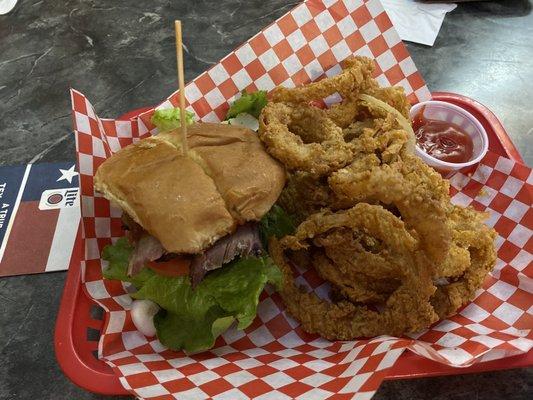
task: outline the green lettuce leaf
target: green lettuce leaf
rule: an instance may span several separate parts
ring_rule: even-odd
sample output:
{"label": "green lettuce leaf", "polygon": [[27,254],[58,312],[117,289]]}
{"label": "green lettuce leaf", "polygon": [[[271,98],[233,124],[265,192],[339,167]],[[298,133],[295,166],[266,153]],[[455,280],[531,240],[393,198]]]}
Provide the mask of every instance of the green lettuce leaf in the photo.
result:
{"label": "green lettuce leaf", "polygon": [[277,289],[281,288],[282,275],[279,269],[273,263],[270,258],[266,257],[260,258],[251,257],[238,260],[220,269],[214,271],[206,277],[198,287],[204,285],[202,289],[214,296],[218,304],[225,310],[232,313],[238,321],[238,329],[244,329],[250,325],[255,317],[259,296],[267,282],[276,286]]}
{"label": "green lettuce leaf", "polygon": [[112,280],[119,280],[132,283],[136,288],[140,288],[143,284],[155,274],[151,269],[147,268],[142,269],[139,273],[132,277],[127,276],[128,262],[133,249],[126,237],[122,237],[113,245],[109,245],[104,248],[102,254],[102,259],[108,261],[108,266],[104,269],[103,274],[104,278]]}
{"label": "green lettuce leaf", "polygon": [[133,277],[127,277],[128,261],[133,249],[125,237],[118,240],[114,245],[106,246],[101,257],[109,263],[103,272],[104,278],[131,282],[139,290],[131,296],[136,299],[148,299],[157,303],[162,309],[154,318],[158,338],[166,346],[175,350],[183,350],[190,353],[206,350],[213,346],[217,337],[228,328],[236,320],[238,329],[244,329],[250,325],[255,318],[260,294],[268,282],[280,289],[282,282],[282,274],[269,257],[255,258],[245,258],[234,261],[208,274],[200,284],[193,290],[188,276],[168,277],[159,275],[146,267]]}
{"label": "green lettuce leaf", "polygon": [[255,317],[260,294],[268,282],[280,288],[282,279],[281,273],[268,257],[261,258],[249,258],[237,260],[207,275],[203,281],[193,290],[188,277],[164,277],[156,274],[144,283],[141,289],[132,295],[135,299],[149,299],[160,305],[165,310],[157,314],[154,320],[159,340],[169,348],[177,350],[182,349],[189,353],[205,350],[213,346],[218,335],[228,328],[234,319],[238,321],[237,328],[244,329],[250,325]]}
{"label": "green lettuce leaf", "polygon": [[[181,117],[180,108],[170,108],[168,109],[160,109],[155,111],[151,118],[151,122],[158,128],[160,132],[167,131],[181,127]],[[188,126],[194,122],[195,114],[186,110],[186,122]]]}
{"label": "green lettuce leaf", "polygon": [[260,222],[260,234],[264,247],[267,248],[268,239],[273,236],[277,238],[292,234],[295,230],[295,223],[291,216],[284,211],[282,207],[274,205],[267,214],[264,215]]}
{"label": "green lettuce leaf", "polygon": [[218,336],[230,327],[234,320],[232,316],[224,316],[227,314],[219,306],[211,306],[206,313],[200,314],[198,318],[190,314],[179,314],[162,310],[154,317],[154,324],[156,327],[158,340],[170,349],[179,350],[183,350],[188,354],[204,351],[214,346],[215,341]]}
{"label": "green lettuce leaf", "polygon": [[257,118],[259,117],[261,111],[267,103],[267,94],[265,90],[260,90],[255,92],[249,93],[243,90],[241,97],[233,102],[230,107],[228,111],[226,116],[226,120],[236,117],[242,113],[247,113]]}

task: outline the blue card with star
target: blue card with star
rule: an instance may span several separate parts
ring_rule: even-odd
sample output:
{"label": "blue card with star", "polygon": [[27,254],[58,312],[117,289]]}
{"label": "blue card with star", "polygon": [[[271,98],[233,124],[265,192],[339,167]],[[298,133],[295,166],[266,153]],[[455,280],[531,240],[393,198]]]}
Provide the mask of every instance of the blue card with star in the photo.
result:
{"label": "blue card with star", "polygon": [[0,166],[0,276],[27,274],[63,270],[68,269],[80,221],[79,179],[75,164],[71,162],[31,164],[20,166]]}

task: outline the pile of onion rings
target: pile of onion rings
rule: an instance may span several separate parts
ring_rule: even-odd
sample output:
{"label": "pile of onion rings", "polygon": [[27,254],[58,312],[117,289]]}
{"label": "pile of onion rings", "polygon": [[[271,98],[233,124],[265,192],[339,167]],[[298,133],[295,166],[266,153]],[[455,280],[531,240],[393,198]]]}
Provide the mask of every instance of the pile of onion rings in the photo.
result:
{"label": "pile of onion rings", "polygon": [[[290,313],[301,322],[303,329],[330,339],[345,340],[384,334],[397,335],[420,331],[440,319],[452,315],[473,296],[493,267],[496,259],[493,242],[496,233],[483,223],[484,215],[472,209],[453,206],[450,202],[448,182],[414,155],[415,138],[409,119],[409,103],[401,87],[381,88],[372,77],[374,61],[361,57],[347,59],[340,75],[296,88],[276,88],[259,118],[259,136],[270,154],[284,164],[288,172],[288,182],[278,202],[299,224],[294,234],[270,240],[270,254],[283,271],[285,278],[281,294]],[[303,268],[312,268],[331,285],[330,299],[323,299],[296,286],[293,280],[293,264]],[[321,107],[326,98],[340,98],[339,102]]]}

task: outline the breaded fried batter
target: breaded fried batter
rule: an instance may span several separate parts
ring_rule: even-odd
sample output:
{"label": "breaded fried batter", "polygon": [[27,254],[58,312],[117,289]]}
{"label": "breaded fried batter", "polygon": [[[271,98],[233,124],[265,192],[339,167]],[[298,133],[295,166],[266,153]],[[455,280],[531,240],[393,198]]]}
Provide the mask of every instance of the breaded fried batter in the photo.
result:
{"label": "breaded fried batter", "polygon": [[[270,255],[284,272],[285,280],[281,293],[289,312],[300,321],[304,330],[331,339],[345,340],[384,334],[400,335],[426,328],[438,319],[451,315],[473,297],[494,265],[496,257],[493,242],[496,233],[483,223],[484,215],[472,209],[453,206],[450,201],[449,183],[414,154],[415,138],[409,118],[410,105],[401,87],[381,88],[372,77],[373,61],[363,57],[352,57],[345,61],[343,70],[339,75],[295,88],[276,88],[269,103],[261,112],[259,135],[269,153],[287,167],[288,180],[278,202],[300,224],[294,234],[270,242]],[[312,268],[332,286],[331,302],[301,290],[293,282],[291,264],[305,269]],[[325,108],[318,107],[327,96],[340,95],[340,102]]]}
{"label": "breaded fried batter", "polygon": [[[425,256],[417,248],[417,242],[405,228],[403,222],[382,207],[360,203],[348,210],[335,213],[321,213],[313,215],[299,226],[294,236],[287,236],[280,241],[272,238],[269,248],[274,261],[282,270],[285,276],[283,289],[281,293],[289,312],[299,320],[306,331],[319,334],[328,339],[338,339],[343,340],[387,334],[399,335],[421,329],[436,321],[437,317],[428,301],[435,289],[433,285]],[[387,299],[382,310],[378,311],[347,301],[332,303],[319,298],[313,293],[307,293],[296,287],[292,279],[292,272],[284,252],[288,249],[297,250],[311,246],[308,240],[337,227],[347,228],[352,231],[362,232],[379,241],[383,247],[382,255],[387,258],[388,264],[394,272],[400,283]]]}
{"label": "breaded fried batter", "polygon": [[[464,208],[457,206],[451,206],[448,217],[448,221],[453,232],[453,242],[461,251],[450,251],[445,261],[437,273],[436,278],[450,278],[450,283],[438,286],[430,302],[441,319],[454,314],[458,309],[472,299],[475,295],[476,290],[480,288],[488,273],[493,269],[496,259],[496,252],[494,246],[496,232],[483,223],[488,215],[478,212],[471,208]],[[464,254],[465,249],[468,253],[468,257]]]}

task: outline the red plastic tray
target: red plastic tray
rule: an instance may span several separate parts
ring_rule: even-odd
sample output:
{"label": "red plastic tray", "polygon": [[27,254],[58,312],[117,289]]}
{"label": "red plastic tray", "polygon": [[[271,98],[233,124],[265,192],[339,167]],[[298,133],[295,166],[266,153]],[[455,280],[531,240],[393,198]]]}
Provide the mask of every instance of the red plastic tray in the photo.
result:
{"label": "red plastic tray", "polygon": [[[55,329],[55,351],[58,362],[64,373],[77,385],[89,391],[103,394],[116,395],[129,394],[123,387],[108,365],[97,359],[98,339],[106,321],[99,306],[89,297],[81,283],[81,274],[80,263],[82,251],[79,231],[72,256],[62,297]],[[518,356],[476,364],[467,368],[453,368],[418,356],[411,352],[405,352],[391,369],[387,379],[400,379],[469,373],[524,367],[533,365],[533,352]],[[514,160],[524,162],[501,123],[491,111],[476,101],[466,97],[451,93],[437,92],[433,94],[433,99],[450,102],[467,110],[481,122],[488,134],[490,150]],[[131,111],[120,118],[128,119],[147,109]]]}

